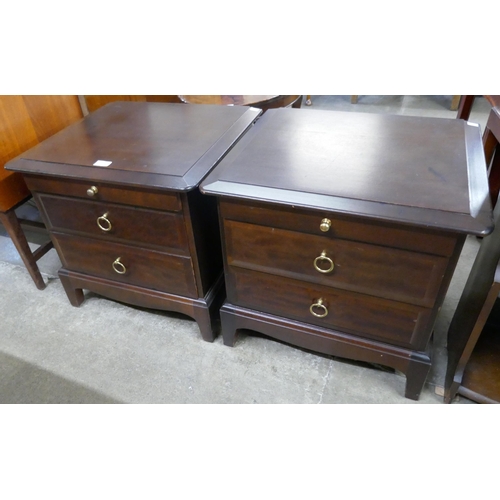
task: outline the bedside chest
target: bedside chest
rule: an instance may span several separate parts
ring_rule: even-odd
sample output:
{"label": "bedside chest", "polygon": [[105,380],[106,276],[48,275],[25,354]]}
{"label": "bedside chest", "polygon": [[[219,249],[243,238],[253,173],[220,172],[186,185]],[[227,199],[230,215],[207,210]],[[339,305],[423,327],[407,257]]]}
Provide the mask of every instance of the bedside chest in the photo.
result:
{"label": "bedside chest", "polygon": [[34,196],[63,265],[59,275],[71,304],[78,307],[84,299],[83,289],[126,303],[149,308],[176,311],[192,317],[198,322],[204,340],[214,340],[214,321],[224,296],[216,201],[201,195],[198,184],[256,120],[262,111],[250,108],[135,102],[115,102],[96,111],[10,162],[6,168],[23,173],[27,184]]}
{"label": "bedside chest", "polygon": [[407,374],[406,397],[417,400],[431,365],[427,345],[467,234],[485,235],[493,229],[485,165],[479,127],[455,120],[310,110],[281,109],[268,111],[203,182],[201,191],[218,197],[228,298],[220,311],[224,344],[233,346],[237,329],[249,329],[316,352],[389,366]]}

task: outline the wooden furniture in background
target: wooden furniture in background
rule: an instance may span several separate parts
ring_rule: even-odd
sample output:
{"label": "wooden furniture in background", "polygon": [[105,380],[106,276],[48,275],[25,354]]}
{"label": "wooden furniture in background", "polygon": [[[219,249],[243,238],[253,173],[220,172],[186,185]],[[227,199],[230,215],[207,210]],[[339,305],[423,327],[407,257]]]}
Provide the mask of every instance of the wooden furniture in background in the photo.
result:
{"label": "wooden furniture in background", "polygon": [[183,103],[198,104],[234,105],[236,105],[256,107],[265,111],[268,109],[283,107],[301,108],[302,95],[178,95]]}
{"label": "wooden furniture in background", "polygon": [[232,347],[238,329],[251,329],[291,344],[330,355],[390,366],[407,375],[406,398],[418,399],[430,367],[428,342],[467,234],[485,235],[492,229],[491,210],[479,128],[457,120],[364,113],[279,109],[267,111],[201,184],[201,191],[219,198],[227,297],[221,311],[223,342]]}
{"label": "wooden furniture in background", "polygon": [[[485,95],[484,97],[492,107],[488,119],[483,135],[483,145],[488,173],[490,193],[492,203],[496,204],[500,190],[500,148],[499,144],[500,138],[500,95]],[[471,112],[474,101],[476,96],[464,95],[461,100],[459,109],[457,113],[457,118],[460,119],[468,120]]]}
{"label": "wooden furniture in background", "polygon": [[78,96],[84,100],[84,105],[90,113],[109,103],[119,101],[148,102],[180,103],[181,101],[177,95],[153,95],[155,96],[147,95],[87,95],[83,96]]}
{"label": "wooden furniture in background", "polygon": [[103,107],[9,163],[6,168],[23,173],[28,186],[33,193],[63,265],[59,275],[71,304],[78,307],[84,299],[83,289],[123,302],[143,307],[181,312],[195,319],[205,340],[213,341],[218,310],[224,296],[221,253],[215,200],[201,195],[197,186],[262,112],[253,108],[134,102],[113,102]]}
{"label": "wooden furniture in background", "polygon": [[[498,299],[500,288],[500,203],[495,206],[495,228],[492,234],[483,239],[450,325],[448,332],[448,362],[445,383],[445,403],[451,403],[458,393],[479,403],[500,403],[500,338],[498,322]],[[493,319],[496,319],[496,324],[491,325]],[[496,309],[497,315],[492,314]]]}
{"label": "wooden furniture in background", "polygon": [[37,229],[43,228],[43,224],[30,221],[22,221],[16,215],[15,210],[30,198],[31,194],[21,175],[4,169],[5,163],[83,117],[77,96],[49,96],[33,95],[29,96],[11,95],[0,96],[0,220],[13,242],[34,282],[39,289],[45,289],[45,284],[37,265],[37,261],[53,247],[51,242],[41,245],[35,252],[31,251],[23,230],[23,225]]}

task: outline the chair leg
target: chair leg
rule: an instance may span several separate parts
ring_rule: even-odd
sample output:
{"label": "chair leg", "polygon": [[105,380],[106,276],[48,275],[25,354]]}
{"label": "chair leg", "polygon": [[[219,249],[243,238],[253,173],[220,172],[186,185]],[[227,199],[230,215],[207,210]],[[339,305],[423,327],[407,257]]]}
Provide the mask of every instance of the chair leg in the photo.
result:
{"label": "chair leg", "polygon": [[352,104],[356,104],[358,101],[358,95],[351,95],[351,102]]}
{"label": "chair leg", "polygon": [[500,145],[497,145],[490,168],[489,177],[488,176],[490,194],[493,208],[495,206],[500,192]]}
{"label": "chair leg", "polygon": [[0,220],[12,240],[36,286],[39,290],[43,290],[46,286],[36,263],[36,259],[29,246],[18,219],[13,209],[6,212],[0,212]]}
{"label": "chair leg", "polygon": [[457,113],[457,119],[461,119],[468,120],[474,103],[475,97],[474,95],[462,95],[459,102],[459,107]]}

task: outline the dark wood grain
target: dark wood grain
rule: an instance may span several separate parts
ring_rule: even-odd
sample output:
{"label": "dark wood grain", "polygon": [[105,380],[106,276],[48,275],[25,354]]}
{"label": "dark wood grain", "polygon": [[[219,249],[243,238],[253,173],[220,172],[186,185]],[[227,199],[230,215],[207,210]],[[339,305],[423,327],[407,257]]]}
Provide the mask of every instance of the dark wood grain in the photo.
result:
{"label": "dark wood grain", "polygon": [[282,108],[268,111],[231,151],[216,172],[206,178],[201,187],[204,193],[297,207],[321,209],[370,218],[480,235],[489,233],[492,228],[491,211],[483,156],[475,154],[481,139],[479,128],[459,120],[341,112],[333,113],[321,110],[298,110]]}
{"label": "dark wood grain", "polygon": [[[36,196],[47,221],[50,230],[86,235],[91,237],[104,238],[108,241],[124,242],[142,246],[155,247],[160,247],[165,251],[183,255],[190,255],[187,245],[187,236],[183,218],[181,214],[171,212],[148,210],[132,206],[120,205],[75,199],[66,197],[40,194]],[[99,222],[104,229],[110,227],[109,231],[103,230],[98,224],[98,218],[104,216],[109,223],[102,220]]]}
{"label": "dark wood grain", "polygon": [[[8,164],[7,168],[25,173],[39,173],[39,162],[44,161],[44,174],[82,180],[91,178],[95,181],[129,184],[146,188],[162,188],[183,191],[194,189],[259,115],[262,111],[245,107],[220,107],[216,106],[129,102],[114,102],[97,110],[78,122],[26,152]],[[105,166],[94,165],[99,161],[111,162]]]}
{"label": "dark wood grain", "polygon": [[[448,262],[446,258],[339,239],[331,239],[257,225],[226,221],[225,226],[228,265],[265,272],[339,288],[429,307],[433,306]],[[323,271],[333,267],[332,271],[326,274],[317,270],[314,263]],[[332,263],[320,257],[324,254]]]}
{"label": "dark wood grain", "polygon": [[[155,251],[87,238],[52,232],[52,237],[64,267],[79,272],[127,283],[194,298],[198,297],[191,259],[187,257],[178,256]],[[113,262],[119,257],[126,269],[125,274],[118,274],[112,267]]]}
{"label": "dark wood grain", "polygon": [[[332,288],[274,276],[269,274],[239,269],[229,271],[227,276],[228,290],[228,301],[232,304],[300,321],[367,337],[418,350],[425,349],[427,340],[422,334],[428,330],[431,310],[426,308]],[[317,318],[311,314],[310,307],[322,297],[329,314],[323,318]]]}
{"label": "dark wood grain", "polygon": [[[486,234],[492,229],[491,206],[488,195],[484,160],[478,127],[455,120],[449,120],[283,109],[268,111],[202,183],[201,191],[219,197],[227,297],[221,312],[224,343],[232,346],[237,329],[248,328],[277,339],[324,353],[368,360],[400,369],[407,375],[406,397],[417,398],[424,384],[430,364],[426,349],[467,234]],[[314,259],[324,253],[336,265],[327,276],[313,268]],[[387,355],[392,347],[405,353],[402,357]]]}
{"label": "dark wood grain", "polygon": [[[293,207],[286,207],[250,202],[234,202],[223,197],[220,201],[220,211],[224,219],[235,221],[249,222],[261,225],[297,231],[308,234],[320,236],[328,240],[333,239],[345,239],[413,251],[449,257],[453,254],[456,242],[456,236],[451,233],[391,223],[368,221],[355,217],[322,210],[314,211]],[[331,228],[326,232],[321,231],[320,226],[323,218],[328,218],[331,222]]]}
{"label": "dark wood grain", "polygon": [[[97,182],[91,179],[84,181],[78,181],[55,177],[44,177],[37,175],[30,175],[24,177],[32,192],[56,194],[89,200],[126,204],[126,205],[170,211],[180,211],[182,207],[178,193],[159,190],[142,189]],[[97,193],[91,196],[87,195],[87,190],[92,187],[97,187]]]}

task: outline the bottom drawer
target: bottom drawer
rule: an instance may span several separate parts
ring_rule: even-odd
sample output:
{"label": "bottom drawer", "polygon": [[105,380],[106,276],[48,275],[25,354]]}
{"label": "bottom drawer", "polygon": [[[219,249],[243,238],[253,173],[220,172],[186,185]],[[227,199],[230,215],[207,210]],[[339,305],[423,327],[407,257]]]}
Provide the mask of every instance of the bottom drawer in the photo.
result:
{"label": "bottom drawer", "polygon": [[429,324],[431,309],[317,285],[248,270],[230,268],[228,275],[228,300],[232,304],[275,315],[378,340],[404,347],[420,350],[425,349],[429,335]]}
{"label": "bottom drawer", "polygon": [[62,262],[67,269],[126,283],[193,298],[197,298],[197,290],[192,263],[189,257],[176,256],[160,252],[87,238],[72,236],[61,233],[51,233]]}

